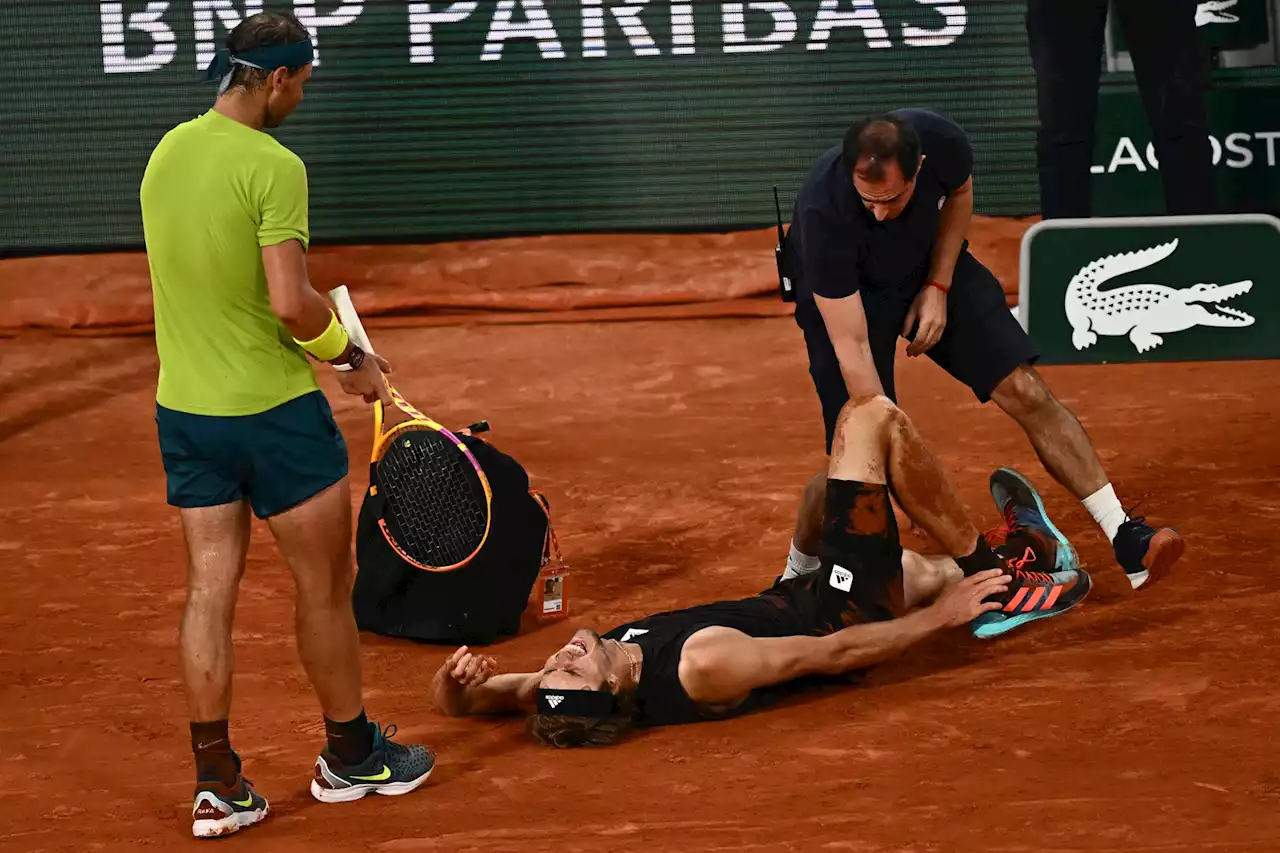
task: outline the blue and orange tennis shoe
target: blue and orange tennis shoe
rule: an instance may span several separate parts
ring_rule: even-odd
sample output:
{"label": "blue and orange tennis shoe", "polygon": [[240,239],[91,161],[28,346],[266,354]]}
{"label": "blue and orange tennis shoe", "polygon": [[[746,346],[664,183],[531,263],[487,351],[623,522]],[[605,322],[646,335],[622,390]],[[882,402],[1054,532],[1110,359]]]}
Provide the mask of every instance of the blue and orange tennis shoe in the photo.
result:
{"label": "blue and orange tennis shoe", "polygon": [[[197,838],[220,837],[234,833],[246,827],[262,822],[269,813],[268,801],[253,790],[251,783],[241,775],[237,775],[236,782],[229,787],[218,782],[199,782],[196,787],[192,815],[192,833]],[[240,757],[232,750],[238,771],[241,765]]]}
{"label": "blue and orange tennis shoe", "polygon": [[314,798],[325,803],[347,802],[360,799],[371,793],[393,796],[407,794],[422,785],[430,775],[434,766],[434,756],[427,748],[419,745],[405,745],[392,742],[397,728],[392,724],[384,730],[371,721],[374,737],[373,751],[365,761],[358,765],[346,767],[327,751],[317,757],[311,789]]}
{"label": "blue and orange tennis shoe", "polygon": [[1121,524],[1112,543],[1117,561],[1124,570],[1133,589],[1151,585],[1165,576],[1184,552],[1185,542],[1176,530],[1167,527],[1156,529],[1146,523],[1144,517],[1138,515]]}
{"label": "blue and orange tennis shoe", "polygon": [[1091,577],[1080,567],[1078,557],[1072,545],[1050,520],[1038,494],[1028,481],[1014,470],[1001,468],[990,476],[990,492],[1004,518],[1004,526],[987,534],[988,541],[1000,557],[1011,580],[1007,590],[997,600],[1003,603],[1002,609],[985,613],[970,624],[975,637],[986,639],[999,636],[1030,622],[1053,617],[1065,612],[1084,600],[1091,587]]}

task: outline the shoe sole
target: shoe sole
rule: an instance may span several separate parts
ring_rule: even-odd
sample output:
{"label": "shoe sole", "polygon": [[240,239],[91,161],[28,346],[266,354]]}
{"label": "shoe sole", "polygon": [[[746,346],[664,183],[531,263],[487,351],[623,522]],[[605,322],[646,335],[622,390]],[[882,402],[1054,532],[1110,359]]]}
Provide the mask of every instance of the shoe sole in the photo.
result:
{"label": "shoe sole", "polygon": [[1080,579],[1080,584],[1084,586],[1084,592],[1067,606],[1046,611],[1034,611],[1030,613],[1021,613],[1005,617],[1001,611],[992,611],[971,622],[971,629],[974,636],[980,639],[990,639],[1000,636],[1032,622],[1058,616],[1074,608],[1087,598],[1092,586],[1091,578],[1087,572],[1077,569]]}
{"label": "shoe sole", "polygon": [[193,836],[197,838],[209,838],[222,837],[233,834],[244,828],[260,823],[265,820],[269,813],[270,809],[268,804],[264,804],[263,809],[251,811],[236,812],[220,820],[214,820],[204,819],[193,821],[192,830]]}
{"label": "shoe sole", "polygon": [[[1031,494],[1042,519],[1059,544],[1055,571],[1072,571],[1079,570],[1079,558],[1073,546],[1052,521],[1037,491],[1032,484],[1016,471],[1006,468],[999,468],[996,473],[1003,473],[1015,479],[1025,487]],[[1003,513],[1003,503],[996,493],[997,485],[993,476],[989,489],[999,511]]]}
{"label": "shoe sole", "polygon": [[409,781],[380,784],[373,783],[353,785],[345,788],[335,789],[322,787],[313,779],[311,783],[311,792],[314,798],[324,803],[335,803],[356,801],[372,793],[388,796],[400,796],[411,792],[421,786],[430,776],[433,768],[417,778]]}
{"label": "shoe sole", "polygon": [[1144,572],[1127,575],[1134,590],[1149,587],[1166,576],[1172,567],[1181,557],[1185,550],[1185,541],[1177,531],[1170,528],[1164,528],[1157,531],[1149,541],[1147,552],[1143,559]]}

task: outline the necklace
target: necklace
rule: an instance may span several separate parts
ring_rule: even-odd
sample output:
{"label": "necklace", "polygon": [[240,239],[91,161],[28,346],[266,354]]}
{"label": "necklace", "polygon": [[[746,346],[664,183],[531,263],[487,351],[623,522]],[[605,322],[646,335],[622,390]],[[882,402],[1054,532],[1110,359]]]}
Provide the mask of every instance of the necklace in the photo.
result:
{"label": "necklace", "polygon": [[640,667],[639,663],[622,643],[616,640],[611,640],[622,652],[629,661],[630,672],[633,684],[638,684]]}

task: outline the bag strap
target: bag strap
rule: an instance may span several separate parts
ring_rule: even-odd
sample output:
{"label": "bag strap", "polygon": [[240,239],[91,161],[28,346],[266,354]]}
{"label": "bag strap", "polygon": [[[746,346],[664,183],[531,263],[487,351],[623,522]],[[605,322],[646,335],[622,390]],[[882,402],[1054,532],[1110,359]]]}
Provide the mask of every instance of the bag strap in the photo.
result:
{"label": "bag strap", "polygon": [[565,567],[560,548],[551,517],[548,500],[539,492],[530,488],[529,492],[547,517],[547,525],[542,554],[541,567],[545,568],[554,558],[557,567]]}

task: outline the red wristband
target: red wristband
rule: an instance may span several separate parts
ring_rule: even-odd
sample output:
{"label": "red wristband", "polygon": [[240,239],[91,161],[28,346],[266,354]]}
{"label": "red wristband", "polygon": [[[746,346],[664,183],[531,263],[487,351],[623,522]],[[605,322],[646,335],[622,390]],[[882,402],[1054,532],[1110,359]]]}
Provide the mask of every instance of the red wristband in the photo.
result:
{"label": "red wristband", "polygon": [[949,292],[949,286],[945,286],[942,284],[934,280],[929,280],[927,286],[935,287],[942,291],[945,294]]}

